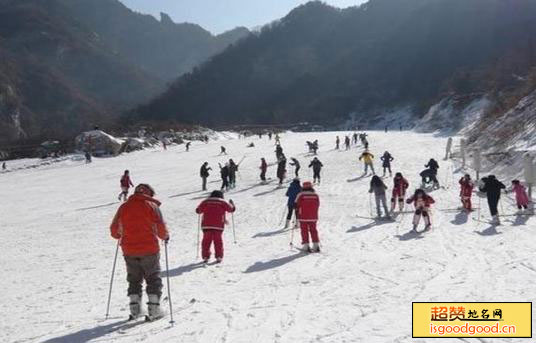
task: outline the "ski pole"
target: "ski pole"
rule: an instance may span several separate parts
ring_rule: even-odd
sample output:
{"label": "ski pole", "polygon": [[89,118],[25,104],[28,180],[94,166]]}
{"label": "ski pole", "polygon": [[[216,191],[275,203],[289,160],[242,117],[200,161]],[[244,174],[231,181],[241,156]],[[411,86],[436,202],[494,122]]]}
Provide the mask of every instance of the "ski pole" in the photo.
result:
{"label": "ski pole", "polygon": [[231,213],[232,221],[233,236],[234,240],[234,244],[237,244],[236,235],[235,228],[234,213]]}
{"label": "ski pole", "polygon": [[170,312],[170,322],[169,322],[173,327],[174,322],[173,317],[172,303],[170,287],[169,269],[168,258],[168,240],[166,240],[165,243],[165,253],[166,271],[167,285],[168,297]]}
{"label": "ski pole", "polygon": [[292,251],[293,244],[293,241],[295,226],[293,226],[291,230],[291,239],[289,244]]}
{"label": "ski pole", "polygon": [[202,215],[198,214],[197,236],[196,253],[196,260],[200,259],[199,258],[199,254],[200,236],[200,228],[201,216]]}
{"label": "ski pole", "polygon": [[120,242],[120,240],[117,240],[115,254],[112,271],[111,276],[109,291],[107,304],[107,308],[106,312],[105,319],[108,319],[109,315],[109,311],[111,299],[111,295],[112,291],[114,277],[116,266],[116,264],[118,253]]}

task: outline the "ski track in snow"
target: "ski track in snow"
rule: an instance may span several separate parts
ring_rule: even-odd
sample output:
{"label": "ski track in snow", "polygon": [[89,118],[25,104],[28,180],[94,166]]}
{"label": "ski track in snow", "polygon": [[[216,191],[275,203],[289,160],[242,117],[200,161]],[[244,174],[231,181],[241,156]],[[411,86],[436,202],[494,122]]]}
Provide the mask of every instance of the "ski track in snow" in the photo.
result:
{"label": "ski track in snow", "polygon": [[[281,230],[286,207],[285,187],[276,187],[275,166],[269,168],[270,183],[263,185],[258,184],[260,157],[266,157],[269,163],[275,162],[274,141],[255,137],[193,144],[188,154],[181,145],[169,147],[167,151],[147,150],[111,158],[95,159],[89,166],[66,161],[40,168],[23,169],[0,175],[5,200],[0,209],[3,225],[1,245],[4,295],[0,305],[4,315],[0,328],[0,342],[45,342],[49,343],[94,342],[258,342],[424,342],[428,340],[411,338],[411,301],[535,301],[536,264],[533,260],[534,220],[531,216],[521,223],[505,220],[502,226],[493,227],[458,212],[437,210],[459,207],[458,187],[455,161],[442,161],[446,138],[410,132],[370,132],[371,152],[376,155],[375,168],[381,174],[380,155],[387,149],[395,156],[393,172],[402,171],[410,182],[410,192],[420,184],[419,172],[431,156],[440,162],[439,180],[446,188],[430,192],[435,201],[432,232],[416,235],[410,234],[412,213],[401,214],[394,222],[381,222],[355,216],[369,216],[369,177],[361,177],[363,165],[357,161],[362,147],[346,151],[333,151],[336,134],[344,138],[344,133],[288,133],[281,135],[286,157],[297,157],[302,165],[302,181],[312,176],[307,166],[312,157],[305,152],[305,140],[320,139],[319,159],[324,163],[321,185],[316,188],[321,198],[319,230],[323,250],[321,254],[305,255],[290,247],[291,230]],[[124,169],[129,169],[134,183],[148,182],[155,188],[172,236],[169,246],[171,285],[175,324],[172,328],[168,317],[152,323],[124,323],[128,310],[124,262],[119,257],[112,298],[110,319],[104,320],[115,242],[109,235],[109,225],[118,206],[119,179]],[[200,191],[199,167],[206,159],[213,168],[209,187],[219,187],[217,162],[224,162],[225,157],[216,157],[221,143],[226,146],[230,158],[239,161],[246,156],[240,167],[236,189],[227,193],[226,198],[235,200],[238,210],[235,215],[237,244],[233,244],[231,226],[225,233],[225,258],[223,265],[202,267],[196,260],[197,216],[193,210],[208,193]],[[517,342],[513,339],[481,339],[480,342]],[[485,220],[490,215],[483,200],[481,214]],[[299,245],[299,232],[295,231],[293,243]],[[513,211],[512,205],[504,201],[505,210]],[[245,148],[251,140],[256,148]],[[385,181],[390,189],[392,182],[389,177]],[[288,174],[293,176],[293,168],[289,165]],[[470,340],[445,339],[449,342]]]}

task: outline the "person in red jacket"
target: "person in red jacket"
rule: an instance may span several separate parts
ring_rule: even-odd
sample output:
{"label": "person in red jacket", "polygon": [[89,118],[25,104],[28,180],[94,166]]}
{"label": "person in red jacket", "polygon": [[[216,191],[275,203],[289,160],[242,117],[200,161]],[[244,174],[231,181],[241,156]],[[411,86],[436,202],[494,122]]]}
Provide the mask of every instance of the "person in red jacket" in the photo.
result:
{"label": "person in red jacket", "polygon": [[[315,191],[311,182],[304,182],[302,186],[302,191],[297,196],[295,201],[296,205],[296,211],[301,230],[302,242],[302,250],[308,252],[318,252],[320,251],[317,227],[319,204],[320,206],[319,197],[315,192]],[[309,234],[311,237],[313,245],[310,249],[309,242]]]}
{"label": "person in red jacket", "polygon": [[120,180],[120,186],[122,191],[119,195],[118,198],[120,201],[123,196],[123,201],[126,201],[128,196],[129,188],[134,186],[129,176],[129,171],[125,170],[123,175]]}
{"label": "person in red jacket", "polygon": [[138,317],[141,312],[142,282],[145,278],[148,300],[148,318],[153,319],[162,316],[159,304],[162,293],[162,280],[160,276],[160,249],[158,239],[169,241],[169,234],[159,208],[160,202],[153,198],[155,193],[151,186],[145,184],[141,184],[136,187],[133,195],[129,197],[127,201],[120,206],[110,226],[111,236],[119,240],[126,264],[128,286],[128,295],[130,299],[130,305],[131,319]]}
{"label": "person in red jacket", "polygon": [[222,261],[224,254],[224,250],[222,236],[226,222],[225,216],[227,212],[232,213],[236,210],[233,200],[229,200],[229,203],[224,200],[223,192],[216,190],[211,193],[210,197],[202,201],[196,209],[196,213],[202,216],[201,229],[203,230],[202,249],[202,257],[204,262],[207,263],[211,255],[210,248],[213,242],[214,244],[216,260],[218,264]]}
{"label": "person in red jacket", "polygon": [[430,208],[433,203],[435,203],[434,199],[425,193],[425,191],[421,189],[417,189],[412,197],[408,198],[406,202],[409,204],[413,203],[415,208],[415,212],[413,220],[413,231],[417,232],[417,228],[420,221],[421,215],[424,219],[425,225],[425,231],[429,231],[431,229]]}
{"label": "person in red jacket", "polygon": [[397,201],[399,205],[399,210],[402,212],[404,208],[404,202],[406,191],[409,186],[408,182],[403,176],[401,172],[397,172],[393,180],[394,184],[392,192],[391,205],[391,214],[395,209]]}
{"label": "person in red jacket", "polygon": [[469,174],[465,174],[465,176],[459,180],[460,188],[460,196],[462,204],[464,209],[468,211],[472,211],[472,199],[471,201],[474,185]]}

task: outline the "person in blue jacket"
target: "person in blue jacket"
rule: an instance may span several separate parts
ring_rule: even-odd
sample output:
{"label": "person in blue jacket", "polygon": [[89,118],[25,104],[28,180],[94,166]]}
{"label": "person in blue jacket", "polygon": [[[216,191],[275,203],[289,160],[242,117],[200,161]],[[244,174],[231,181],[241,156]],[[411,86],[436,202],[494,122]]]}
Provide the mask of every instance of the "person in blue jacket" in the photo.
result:
{"label": "person in blue jacket", "polygon": [[[288,212],[286,221],[285,228],[289,228],[292,217],[293,212],[295,212],[295,201],[297,196],[301,191],[302,189],[300,184],[300,180],[296,177],[291,183],[286,193],[286,195],[288,198],[288,202],[287,204],[288,208]],[[297,212],[296,215],[297,217]]]}

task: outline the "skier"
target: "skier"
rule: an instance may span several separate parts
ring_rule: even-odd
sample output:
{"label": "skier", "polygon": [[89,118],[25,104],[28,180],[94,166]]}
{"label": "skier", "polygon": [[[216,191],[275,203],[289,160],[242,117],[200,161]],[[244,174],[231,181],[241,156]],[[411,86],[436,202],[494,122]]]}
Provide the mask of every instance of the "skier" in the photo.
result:
{"label": "skier", "polygon": [[474,185],[469,174],[465,174],[464,177],[459,180],[460,188],[460,196],[463,207],[466,211],[471,212],[472,210],[472,199],[471,201]]}
{"label": "skier", "polygon": [[386,192],[387,187],[379,176],[374,175],[371,180],[369,193],[374,193],[375,197],[376,206],[377,214],[378,218],[381,218],[381,211],[380,207],[383,206],[385,214],[386,219],[390,218],[389,212],[387,207]]}
{"label": "skier", "polygon": [[261,165],[259,169],[261,170],[260,178],[262,182],[266,182],[266,174],[268,166],[266,162],[265,158],[261,158]]}
{"label": "skier", "polygon": [[515,193],[516,197],[516,204],[520,213],[523,213],[523,210],[527,210],[530,201],[525,186],[521,184],[519,180],[518,181],[517,179],[512,181],[512,191]]}
{"label": "skier", "polygon": [[320,160],[319,161],[317,157],[315,157],[311,162],[309,165],[309,168],[313,167],[313,182],[316,184],[320,184],[321,178],[320,173],[323,166],[323,165]]}
{"label": "skier", "polygon": [[424,219],[425,227],[424,231],[428,231],[431,229],[430,208],[433,203],[435,203],[434,199],[425,193],[424,189],[417,189],[412,197],[408,198],[405,202],[409,204],[413,203],[415,208],[415,212],[413,220],[413,231],[417,233],[417,228],[421,218],[421,215]]}
{"label": "skier", "polygon": [[127,278],[129,285],[127,293],[130,299],[130,319],[135,319],[141,314],[142,292],[142,283],[145,278],[146,292],[148,296],[148,320],[153,320],[163,316],[160,306],[160,300],[163,285],[160,275],[159,249],[158,238],[168,242],[169,234],[159,208],[160,202],[154,199],[155,192],[149,184],[139,184],[135,189],[134,195],[130,197],[119,208],[110,227],[111,236],[120,242],[126,264]]}
{"label": "skier", "polygon": [[219,155],[227,155],[226,150],[227,149],[223,146],[220,147],[221,150]]}
{"label": "skier", "polygon": [[210,176],[209,171],[213,169],[208,166],[208,162],[204,162],[200,169],[200,176],[202,179],[202,190],[205,191],[207,190],[207,178]]}
{"label": "skier", "polygon": [[91,163],[92,161],[92,157],[90,153],[88,152],[90,151],[86,151],[85,153],[85,157],[86,161],[85,159],[86,164]]}
{"label": "skier", "polygon": [[123,201],[127,200],[128,193],[131,186],[134,187],[134,186],[129,176],[129,171],[125,170],[120,180],[120,185],[122,192],[119,194],[118,199],[119,201],[123,196]]}
{"label": "skier", "polygon": [[313,143],[312,148],[314,156],[315,155],[317,155],[317,151],[319,148],[319,144],[318,140],[315,140]]}
{"label": "skier", "polygon": [[383,174],[384,178],[386,176],[386,172],[387,170],[389,171],[389,175],[390,177],[392,176],[391,163],[394,159],[391,154],[387,151],[386,150],[381,158],[383,170]]}
{"label": "skier", "polygon": [[[287,206],[288,208],[288,212],[286,220],[285,229],[289,227],[292,217],[293,213],[295,210],[295,202],[297,195],[302,191],[299,178],[295,178],[291,183],[288,188],[286,194],[288,198]],[[298,223],[296,219],[296,227]]]}
{"label": "skier", "polygon": [[238,170],[238,165],[232,160],[234,159],[230,159],[228,163],[229,169],[229,187],[232,189],[234,189],[236,185],[236,174]]}
{"label": "skier", "polygon": [[350,139],[347,135],[345,138],[345,150],[350,150]]}
{"label": "skier", "polygon": [[365,150],[368,150],[369,148],[369,143],[367,139],[366,138],[363,140],[363,144],[365,148]]}
{"label": "skier", "polygon": [[280,138],[279,134],[276,134],[275,137],[275,143],[276,145],[280,145]]}
{"label": "skier", "polygon": [[356,145],[358,141],[358,135],[359,137],[358,133],[355,132],[353,135],[353,144]]}
{"label": "skier", "polygon": [[394,184],[392,192],[391,205],[391,214],[395,209],[397,201],[399,205],[399,210],[401,213],[404,209],[404,205],[405,195],[409,185],[408,181],[403,177],[402,173],[397,172],[393,181]]}
{"label": "skier", "polygon": [[284,178],[285,180],[286,172],[286,165],[287,161],[285,156],[283,153],[278,160],[278,165],[276,175],[277,173],[277,177],[279,180],[279,185],[282,185]]}
{"label": "skier", "polygon": [[[315,191],[311,182],[304,182],[302,190],[298,195],[296,199],[296,208],[298,220],[300,225],[302,240],[302,251],[307,252],[320,252],[319,239],[317,230],[318,212],[320,203],[319,198]],[[313,245],[311,249],[309,245],[309,236],[310,234]]]}
{"label": "skier", "polygon": [[222,179],[221,191],[225,191],[229,190],[229,176],[230,172],[228,163],[226,163],[222,168],[221,164],[218,163],[220,170],[221,179]]}
{"label": "skier", "polygon": [[296,178],[299,177],[299,171],[301,167],[299,161],[295,158],[291,158],[291,162],[289,164],[295,168],[295,176]]}
{"label": "skier", "polygon": [[233,201],[225,202],[223,192],[216,190],[211,193],[210,197],[202,201],[196,209],[197,214],[202,215],[201,228],[203,232],[202,247],[202,258],[204,263],[207,263],[211,255],[210,249],[212,244],[214,244],[215,255],[217,263],[221,263],[224,256],[224,249],[222,235],[227,222],[225,216],[227,212],[234,213],[236,209]]}
{"label": "skier", "polygon": [[423,186],[427,179],[432,182],[433,182],[433,189],[439,189],[440,187],[439,182],[437,178],[437,174],[439,167],[438,163],[435,159],[431,158],[427,164],[426,163],[425,168],[428,168],[428,171],[425,170],[421,175],[423,179]]}
{"label": "skier", "polygon": [[185,146],[186,147],[186,151],[188,152],[191,145],[191,142],[187,142]]}
{"label": "skier", "polygon": [[506,189],[505,185],[496,179],[495,175],[490,175],[487,177],[482,178],[482,186],[480,187],[480,191],[486,193],[488,204],[490,211],[492,217],[494,221],[494,224],[500,225],[500,221],[498,215],[498,211],[497,206],[499,202],[501,193],[501,189]]}
{"label": "skier", "polygon": [[340,140],[339,136],[336,136],[336,148],[334,149],[339,150],[340,148]]}
{"label": "skier", "polygon": [[268,135],[269,140],[273,139],[272,138],[272,132],[269,132]]}
{"label": "skier", "polygon": [[278,161],[283,154],[283,149],[279,143],[278,145],[277,143],[275,152],[276,154],[276,158]]}
{"label": "skier", "polygon": [[363,160],[365,165],[364,174],[367,175],[369,166],[372,171],[372,174],[375,175],[375,173],[373,163],[374,155],[369,152],[367,151],[369,150],[365,150],[361,155],[359,158],[360,161]]}

